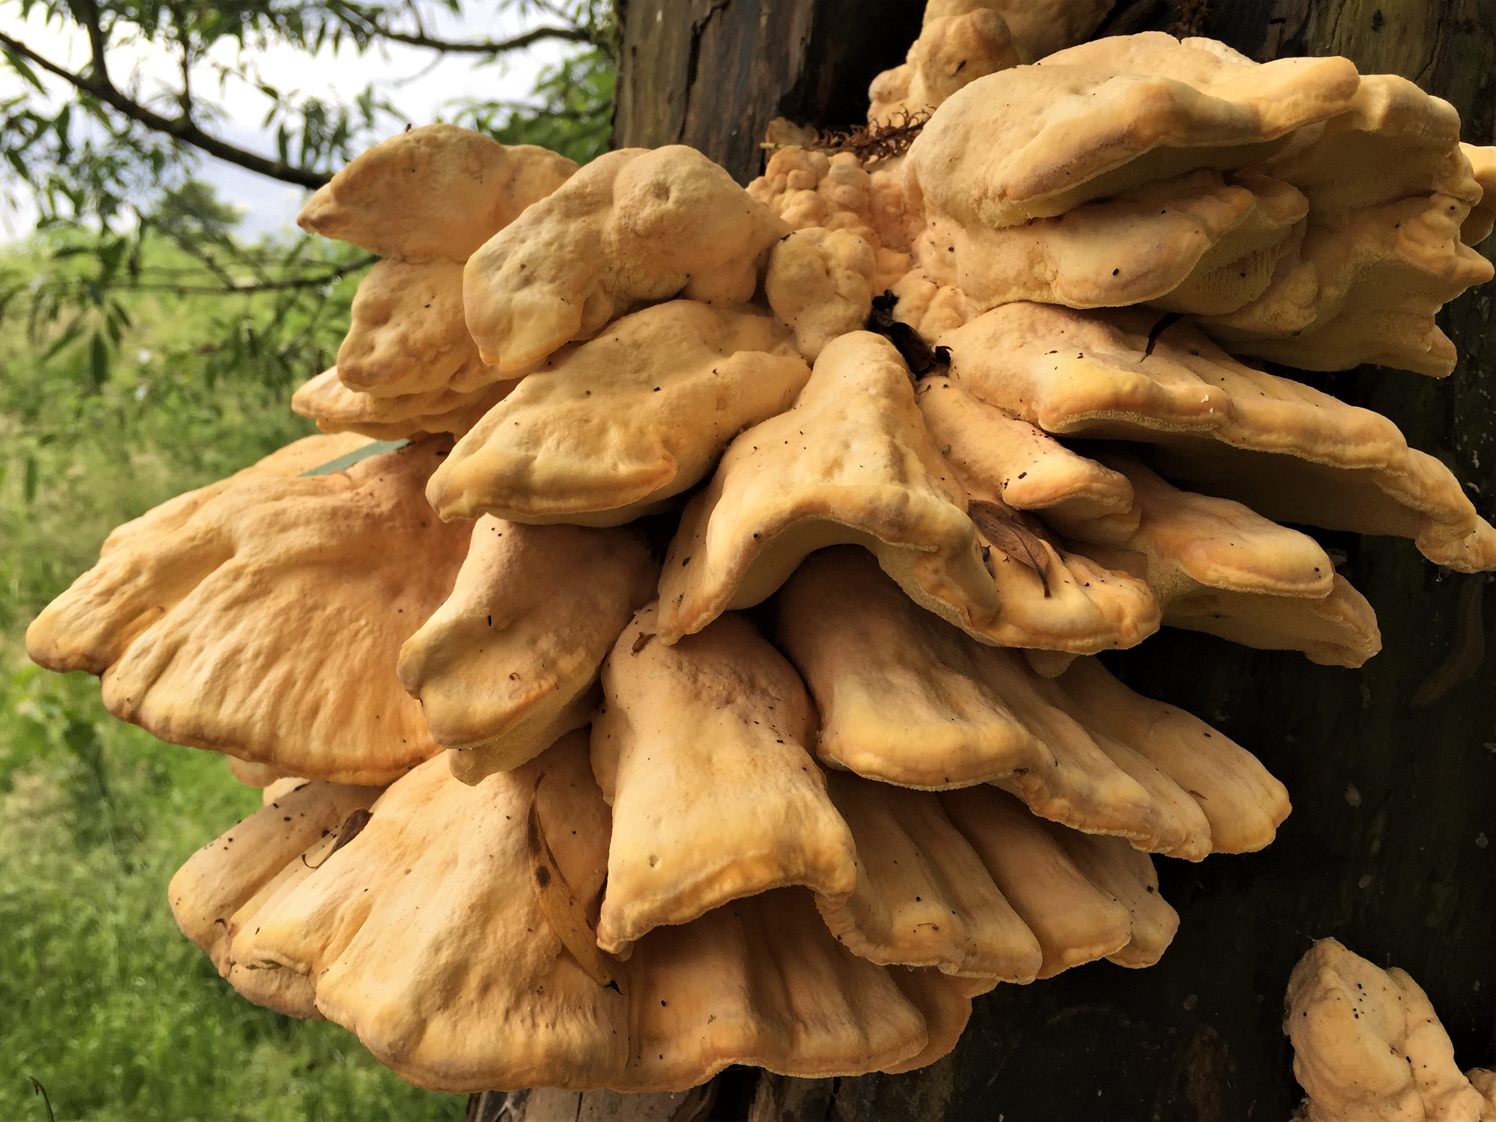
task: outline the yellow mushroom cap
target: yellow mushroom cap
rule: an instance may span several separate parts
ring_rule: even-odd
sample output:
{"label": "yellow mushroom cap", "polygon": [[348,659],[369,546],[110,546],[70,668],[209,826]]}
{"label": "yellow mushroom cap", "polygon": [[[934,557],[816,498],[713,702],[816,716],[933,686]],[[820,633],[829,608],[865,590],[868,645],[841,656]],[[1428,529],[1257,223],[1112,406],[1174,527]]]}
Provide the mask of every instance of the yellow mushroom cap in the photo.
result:
{"label": "yellow mushroom cap", "polygon": [[1297,964],[1289,980],[1283,1029],[1294,1045],[1294,1074],[1307,1093],[1303,1115],[1311,1122],[1360,1122],[1364,1119],[1439,1118],[1476,1120],[1484,1116],[1484,1097],[1456,1067],[1452,1043],[1423,991],[1409,975],[1396,967],[1383,970],[1348,950],[1333,937],[1319,940]]}
{"label": "yellow mushroom cap", "polygon": [[909,150],[905,187],[923,203],[973,231],[983,225],[995,229],[1062,214],[1079,204],[1199,168],[1237,169],[1259,161],[1295,130],[1348,110],[1360,83],[1355,67],[1344,58],[1292,58],[1261,65],[1203,39],[1182,43],[1162,32],[1102,39],[1063,51],[1036,65],[1016,67],[981,78],[958,91],[939,108]]}
{"label": "yellow mushroom cap", "polygon": [[525,377],[461,439],[431,481],[427,496],[443,518],[471,518],[485,512],[516,521],[619,525],[694,485],[709,472],[722,450],[738,431],[786,409],[811,373],[795,353],[786,330],[769,317],[749,310],[717,309],[694,301],[674,300],[621,318],[598,337],[553,357],[543,368]]}
{"label": "yellow mushroom cap", "polygon": [[748,302],[757,290],[763,255],[789,228],[733,181],[726,171],[692,148],[674,144],[656,150],[624,149],[604,154],[490,240],[467,261],[464,277],[465,318],[485,360],[509,376],[532,368],[569,341],[589,338],[636,303],[654,303],[676,296],[731,305]]}
{"label": "yellow mushroom cap", "polygon": [[298,217],[300,227],[390,257],[465,259],[488,238],[514,220],[530,204],[550,194],[576,171],[576,164],[561,155],[533,145],[504,146],[479,133],[449,125],[438,124],[405,130],[365,151],[313,194]]}
{"label": "yellow mushroom cap", "polygon": [[462,315],[462,262],[444,258],[418,262],[393,259],[377,262],[359,284],[352,302],[350,326],[337,354],[338,376],[347,388],[383,398],[446,390],[469,394],[498,379],[498,372],[483,364]]}
{"label": "yellow mushroom cap", "polygon": [[1480,517],[1452,473],[1435,458],[1409,448],[1397,426],[1376,412],[1351,406],[1308,386],[1242,365],[1187,323],[1173,323],[1146,309],[1083,312],[1035,303],[1015,303],[995,309],[943,337],[952,355],[952,376],[968,393],[1052,434],[1136,440],[1156,446],[1152,461],[1165,475],[1248,505],[1262,515],[1281,521],[1411,537],[1429,560],[1467,573],[1496,567],[1496,532]]}
{"label": "yellow mushroom cap", "polygon": [[475,523],[470,547],[448,598],[400,648],[398,670],[402,683],[420,703],[433,738],[448,751],[453,772],[465,782],[475,782],[494,771],[518,766],[545,749],[565,732],[587,723],[598,700],[595,684],[601,662],[636,610],[652,598],[659,566],[640,537],[630,530],[527,525],[483,517]]}
{"label": "yellow mushroom cap", "polygon": [[27,638],[30,657],[53,670],[81,669],[101,675],[104,703],[116,716],[140,725],[161,739],[219,751],[294,775],[350,783],[386,783],[437,751],[416,703],[401,689],[394,667],[399,647],[446,597],[467,549],[470,524],[443,525],[425,504],[421,489],[445,447],[437,440],[361,459],[344,470],[306,477],[300,473],[368,442],[344,437],[312,437],[291,446],[233,477],[179,497],[114,531],[101,550],[100,562],[34,619]]}
{"label": "yellow mushroom cap", "polygon": [[352,388],[343,382],[336,366],[302,384],[292,397],[292,410],[315,421],[324,432],[352,432],[379,440],[398,440],[433,433],[464,434],[515,387],[516,382],[505,381],[483,386],[471,392],[442,388],[393,396],[376,396]]}
{"label": "yellow mushroom cap", "polygon": [[[639,940],[628,963],[612,963],[617,989],[589,978],[568,944],[556,934],[540,896],[558,876],[579,906],[582,925],[604,879],[609,828],[607,807],[588,772],[586,736],[573,732],[527,765],[464,786],[436,759],[401,779],[373,804],[359,833],[262,910],[234,944],[246,961],[306,978],[320,1013],[354,1031],[380,1060],[417,1085],[451,1091],[538,1086],[653,1091],[695,1087],[732,1062],[808,1077],[857,1074],[935,1058],[959,1036],[973,988],[925,970],[914,979],[858,958],[831,938],[804,889],[779,889],[727,904],[688,924],[660,928]],[[526,824],[534,820],[554,861],[536,866]]]}
{"label": "yellow mushroom cap", "polygon": [[655,926],[684,923],[732,900],[786,885],[806,885],[832,900],[847,896],[855,884],[855,854],[849,830],[826,795],[824,777],[807,750],[813,742],[815,711],[795,670],[745,619],[729,613],[671,647],[659,642],[655,608],[642,610],[619,637],[603,669],[605,702],[592,731],[593,767],[614,814],[607,887],[598,927],[598,944],[610,952],[624,953]]}

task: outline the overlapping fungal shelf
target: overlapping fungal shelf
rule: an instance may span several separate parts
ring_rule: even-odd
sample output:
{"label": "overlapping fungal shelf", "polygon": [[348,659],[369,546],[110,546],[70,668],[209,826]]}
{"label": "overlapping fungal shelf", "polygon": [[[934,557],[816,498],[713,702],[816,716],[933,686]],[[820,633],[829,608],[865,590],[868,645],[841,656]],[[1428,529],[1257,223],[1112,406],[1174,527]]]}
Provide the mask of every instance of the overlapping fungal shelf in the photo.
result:
{"label": "overlapping fungal shelf", "polygon": [[1439,460],[1409,447],[1392,422],[1252,363],[1337,371],[1369,362],[1442,377],[1456,359],[1433,314],[1493,269],[1473,248],[1496,218],[1496,151],[1461,144],[1455,111],[1399,78],[1362,75],[1338,57],[1255,63],[1214,42],[1153,33],[1085,42],[1107,5],[932,2],[908,63],[873,83],[870,121],[916,137],[905,151],[779,147],[747,190],[689,147],[616,150],[585,166],[441,125],[408,130],[361,155],[308,202],[301,224],[384,256],[361,284],[337,366],[306,383],[292,403],[325,431],[114,531],[97,565],[35,620],[27,642],[38,663],[100,674],[109,710],[167,740],[228,754],[268,787],[265,808],[192,857],[170,887],[178,922],[244,996],[289,1014],[335,1019],[406,1080],[438,1089],[684,1090],[735,1063],[806,1077],[915,1069],[954,1047],[977,994],[1096,960],[1144,968],[1164,954],[1179,920],[1159,894],[1151,853],[1193,860],[1265,847],[1289,811],[1288,793],[1249,752],[1189,714],[1130,692],[1096,660],[1171,625],[1354,668],[1380,649],[1375,611],[1301,525],[1409,537],[1432,562],[1465,572],[1496,569],[1496,536]]}
{"label": "overlapping fungal shelf", "polygon": [[1451,1122],[1489,1122],[1496,1117],[1496,1071],[1476,1068],[1463,1073],[1456,1064],[1452,1043],[1423,989],[1404,971],[1393,966],[1383,970],[1330,938],[1317,941],[1296,966],[1288,983],[1283,1026],[1294,1048],[1294,1073],[1307,1095],[1294,1117],[1309,1122],[1359,1122],[1370,1119],[1434,1118]]}

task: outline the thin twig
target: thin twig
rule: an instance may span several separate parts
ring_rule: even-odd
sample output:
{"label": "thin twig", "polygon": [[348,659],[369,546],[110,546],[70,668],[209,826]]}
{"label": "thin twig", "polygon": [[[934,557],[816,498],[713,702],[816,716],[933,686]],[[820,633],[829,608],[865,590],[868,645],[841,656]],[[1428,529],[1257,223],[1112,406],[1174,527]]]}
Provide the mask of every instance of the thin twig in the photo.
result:
{"label": "thin twig", "polygon": [[51,61],[11,35],[0,31],[0,44],[132,120],[227,162],[274,179],[313,189],[321,186],[331,178],[327,174],[270,159],[229,144],[204,132],[193,120],[184,116],[170,118],[157,113],[118,90],[110,80],[104,60],[105,43],[102,33],[91,20],[85,24],[93,51],[90,73],[79,74]]}

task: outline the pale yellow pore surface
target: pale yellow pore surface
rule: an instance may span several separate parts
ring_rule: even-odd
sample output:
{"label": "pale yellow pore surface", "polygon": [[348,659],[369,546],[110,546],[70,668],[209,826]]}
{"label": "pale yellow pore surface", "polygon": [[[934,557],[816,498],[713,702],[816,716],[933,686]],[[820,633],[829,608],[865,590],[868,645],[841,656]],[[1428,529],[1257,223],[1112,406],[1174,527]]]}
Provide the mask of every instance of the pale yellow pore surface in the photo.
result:
{"label": "pale yellow pore surface", "polygon": [[878,963],[935,967],[948,974],[1018,982],[1032,981],[1040,968],[1042,956],[1038,942],[1000,892],[975,851],[950,822],[934,793],[911,791],[839,772],[827,776],[828,791],[851,829],[858,857],[856,890],[838,902],[818,897],[817,904],[833,936],[858,955]]}
{"label": "pale yellow pore surface", "polygon": [[796,671],[745,619],[732,614],[670,648],[658,641],[654,607],[645,608],[623,631],[603,667],[604,705],[592,729],[593,768],[614,810],[607,885],[598,926],[599,947],[625,955],[633,943],[656,926],[686,923],[729,901],[786,885],[806,885],[834,901],[847,897],[857,883],[852,835],[826,794],[824,776],[807,751],[814,731],[814,710]]}
{"label": "pale yellow pore surface", "polygon": [[[734,902],[686,925],[662,928],[642,939],[631,962],[614,964],[621,993],[592,981],[552,931],[533,887],[525,830],[530,806],[537,797],[541,831],[576,899],[594,902],[604,880],[609,829],[608,810],[588,771],[586,736],[573,732],[532,762],[471,787],[458,782],[437,759],[405,776],[372,806],[368,824],[336,853],[313,852],[292,886],[269,899],[235,944],[267,974],[295,972],[315,990],[316,1010],[356,1033],[379,1060],[418,1086],[454,1092],[541,1086],[632,1091],[680,1090],[703,1083],[727,1064],[740,1063],[805,1077],[861,1074],[919,1057],[931,1044],[924,1017],[885,968],[855,957],[828,934],[805,890],[785,889]],[[940,1023],[941,1038],[955,1043],[949,1025]]]}
{"label": "pale yellow pore surface", "polygon": [[498,382],[467,393],[443,388],[380,398],[351,388],[342,381],[336,366],[302,384],[291,398],[292,411],[314,420],[323,432],[352,432],[380,440],[397,440],[430,433],[465,434],[478,420],[513,389],[517,382]]}
{"label": "pale yellow pore surface", "polygon": [[1255,757],[1216,729],[1181,709],[1141,696],[1117,681],[1096,659],[1077,659],[1056,683],[1075,704],[1091,728],[1134,746],[1195,798],[1209,823],[1213,852],[1237,853],[1257,851],[1268,845],[1291,808],[1287,790]]}
{"label": "pale yellow pore surface", "polygon": [[1237,352],[1256,354],[1309,369],[1340,369],[1362,362],[1377,362],[1439,376],[1452,371],[1456,358],[1454,347],[1433,322],[1439,308],[1470,285],[1491,279],[1490,264],[1468,247],[1484,220],[1474,213],[1483,199],[1483,185],[1471,166],[1481,150],[1459,143],[1460,119],[1453,107],[1398,76],[1377,75],[1364,78],[1348,111],[1299,132],[1284,149],[1255,170],[1291,182],[1306,194],[1311,210],[1306,238],[1279,262],[1271,284],[1244,308],[1194,309],[1212,314],[1205,327]]}
{"label": "pale yellow pore surface", "polygon": [[[1095,545],[1071,544],[1071,548],[1112,569],[1130,572],[1147,581],[1162,610],[1164,624],[1208,633],[1257,648],[1301,650],[1316,663],[1357,667],[1381,649],[1375,611],[1345,579],[1337,575],[1329,557],[1311,537],[1274,523],[1237,502],[1178,490],[1125,453],[1100,453],[1102,461],[1131,480],[1140,523],[1128,539],[1117,542],[1107,526]],[[1070,532],[1084,540],[1090,527],[1082,524]]]}
{"label": "pale yellow pore surface", "polygon": [[[808,683],[822,720],[815,751],[825,763],[900,786],[943,789],[993,782],[1021,798],[1034,813],[1079,830],[1121,836],[1138,848],[1198,860],[1216,848],[1261,848],[1288,807],[1280,785],[1245,751],[1182,711],[1137,697],[1119,684],[1093,702],[1069,691],[1070,676],[1106,674],[1093,660],[1079,659],[1056,681],[1039,676],[1017,652],[983,646],[909,602],[861,551],[845,547],[809,557],[780,597],[778,640]],[[1218,841],[1205,803],[1196,792],[1221,806],[1223,836]],[[1112,717],[1123,709],[1136,715],[1126,722]]]}
{"label": "pale yellow pore surface", "polygon": [[790,228],[736,184],[726,171],[692,148],[674,144],[656,150],[622,149],[595,159],[553,195],[534,206],[475,253],[464,268],[466,321],[485,361],[511,377],[537,363],[569,341],[589,338],[633,305],[677,297],[731,305],[748,302],[758,288],[763,256]]}
{"label": "pale yellow pore surface", "polygon": [[446,258],[415,262],[392,259],[378,262],[360,282],[352,302],[349,329],[336,355],[339,379],[349,388],[382,398],[445,390],[468,394],[497,379],[499,373],[483,364],[464,321],[462,298],[462,262]]}
{"label": "pale yellow pore surface", "polygon": [[346,241],[383,256],[466,258],[493,234],[514,220],[528,205],[550,194],[577,170],[574,161],[534,145],[504,146],[479,133],[449,125],[437,124],[406,130],[365,151],[311,196],[297,219],[303,230]]}
{"label": "pale yellow pore surface", "polygon": [[856,956],[829,936],[806,890],[786,887],[734,901],[689,924],[659,928],[640,941],[626,970],[631,999],[631,1060],[625,1075],[614,1084],[621,1089],[658,1090],[696,1086],[732,1063],[756,1066],[785,1075],[814,1077],[861,1074],[872,1070],[901,1070],[937,1059],[956,1044],[970,1008],[937,972],[921,970],[917,981],[900,967],[881,967]]}
{"label": "pale yellow pore surface", "polygon": [[380,788],[346,786],[321,782],[298,781],[296,786],[197,851],[174,875],[166,892],[176,921],[185,935],[210,957],[219,972],[251,1000],[292,1016],[314,1016],[310,987],[302,977],[286,970],[272,977],[239,969],[231,954],[232,919],[299,856],[339,829],[352,811],[367,807],[379,796]]}
{"label": "pale yellow pore surface", "polygon": [[427,486],[428,500],[444,519],[473,518],[485,512],[516,521],[620,525],[695,484],[709,473],[721,451],[738,432],[787,408],[810,375],[784,328],[768,316],[748,311],[718,309],[695,301],[675,300],[623,317],[595,339],[564,351],[524,378],[461,439]]}
{"label": "pale yellow pore surface", "polygon": [[564,732],[588,722],[599,698],[595,685],[602,660],[635,611],[653,597],[658,568],[642,538],[629,530],[525,525],[484,517],[475,524],[470,548],[449,597],[401,647],[398,668],[401,681],[420,704],[434,740],[445,747],[455,776],[473,784],[492,772],[518,766],[544,750]]}
{"label": "pale yellow pore surface", "polygon": [[965,485],[972,484],[994,493],[1013,509],[1040,512],[1048,525],[1082,540],[1124,541],[1135,531],[1140,515],[1133,507],[1133,488],[1126,476],[1062,445],[1029,421],[1020,420],[970,394],[961,383],[943,377],[928,377],[921,380],[916,398],[930,436]]}
{"label": "pale yellow pore surface", "polygon": [[1450,103],[1427,93],[1406,78],[1388,74],[1365,75],[1345,112],[1299,131],[1283,149],[1254,170],[1292,183],[1308,197],[1314,220],[1341,226],[1349,212],[1362,207],[1378,206],[1414,196],[1442,193],[1456,196],[1474,205],[1481,196],[1464,155],[1472,147],[1460,144],[1460,115]]}
{"label": "pale yellow pore surface", "polygon": [[83,669],[102,676],[104,703],[116,716],[140,725],[163,740],[224,752],[289,774],[349,783],[385,783],[439,750],[427,731],[418,703],[401,689],[395,670],[398,648],[447,596],[467,550],[471,525],[443,525],[425,503],[421,488],[446,445],[432,440],[358,461],[344,471],[304,478],[298,474],[350,450],[348,438],[320,437],[302,441],[235,476],[171,501],[111,533],[96,565],[39,615],[28,631],[28,651],[51,670]]}
{"label": "pale yellow pore surface", "polygon": [[1260,176],[1227,178],[1213,168],[1199,168],[1174,177],[1145,182],[1099,200],[1083,203],[1059,215],[998,228],[945,214],[927,195],[925,229],[914,239],[914,255],[930,281],[957,287],[976,308],[984,309],[1015,300],[1036,300],[1081,308],[1110,307],[1149,302],[1168,310],[1199,313],[1233,312],[1266,291],[1279,261],[1299,243],[1309,203],[1299,191],[1282,181]]}
{"label": "pale yellow pore surface", "polygon": [[1036,977],[1048,978],[1068,968],[1117,953],[1132,941],[1132,918],[1129,909],[1108,890],[1098,887],[1079,869],[1053,834],[1013,798],[990,787],[975,787],[941,794],[940,800],[951,821],[976,851],[999,889],[1037,939],[1043,957]]}
{"label": "pale yellow pore surface", "polygon": [[1237,169],[1259,161],[1273,151],[1275,142],[1297,129],[1347,110],[1361,81],[1352,63],[1342,58],[1292,58],[1259,65],[1239,55],[1157,33],[1103,39],[1064,51],[1037,65],[1017,67],[981,78],[953,94],[937,111],[911,147],[905,167],[906,192],[914,209],[942,214],[967,229],[1005,227],[1062,214],[1080,204],[1198,168]]}
{"label": "pale yellow pore surface", "polygon": [[1482,243],[1491,233],[1496,223],[1496,146],[1478,146],[1461,143],[1461,150],[1470,162],[1473,175],[1482,192],[1481,200],[1473,206],[1460,231],[1461,240],[1467,245],[1473,246]]}
{"label": "pale yellow pore surface", "polygon": [[1039,547],[1048,576],[993,551],[989,572],[973,522],[964,514],[965,497],[925,431],[907,369],[890,342],[867,331],[840,336],[824,350],[793,408],[743,433],[730,445],[709,485],[687,505],[661,575],[660,635],[667,643],[700,629],[726,609],[751,606],[769,596],[812,550],[839,543],[862,543],[915,601],[989,642],[1087,652],[1135,644],[1157,627],[1157,610],[1144,586],[1128,576],[1113,581],[1083,558],[1072,566],[1047,544]]}
{"label": "pale yellow pore surface", "polygon": [[1311,1122],[1479,1122],[1483,1115],[1484,1097],[1456,1067],[1451,1041],[1422,989],[1402,969],[1381,969],[1350,951],[1333,938],[1318,941],[1297,964],[1290,978],[1285,1004],[1284,1030],[1294,1045],[1294,1074],[1307,1093],[1302,1115]]}
{"label": "pale yellow pore surface", "polygon": [[1031,302],[997,307],[941,339],[952,351],[952,377],[971,394],[1053,434],[1127,439],[1160,445],[1153,462],[1166,475],[1241,502],[1274,520],[1413,538],[1426,558],[1466,573],[1496,567],[1496,532],[1478,514],[1453,474],[1435,458],[1409,448],[1395,424],[1375,412],[1350,406],[1307,386],[1247,367],[1229,356],[1188,323],[1165,325],[1148,354],[1148,335],[1159,323],[1159,314],[1138,308],[1086,313]]}

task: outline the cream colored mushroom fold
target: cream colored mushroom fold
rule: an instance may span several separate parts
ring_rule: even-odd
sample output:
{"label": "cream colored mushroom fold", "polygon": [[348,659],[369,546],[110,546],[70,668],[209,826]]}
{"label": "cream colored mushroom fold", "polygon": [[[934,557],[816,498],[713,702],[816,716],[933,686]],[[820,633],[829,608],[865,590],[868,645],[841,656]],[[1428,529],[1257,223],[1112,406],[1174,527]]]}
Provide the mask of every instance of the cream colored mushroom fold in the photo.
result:
{"label": "cream colored mushroom fold", "polygon": [[1331,937],[1316,942],[1295,967],[1288,984],[1283,1026],[1294,1047],[1294,1073],[1307,1095],[1299,1114],[1309,1122],[1361,1122],[1372,1119],[1438,1119],[1450,1122],[1487,1122],[1496,1115],[1496,1105],[1482,1091],[1493,1083],[1492,1072],[1476,1070],[1463,1075],[1455,1063],[1452,1044],[1422,988],[1404,971],[1394,967],[1384,970],[1353,953]]}
{"label": "cream colored mushroom fold", "polygon": [[447,596],[467,550],[471,524],[443,525],[426,506],[421,490],[447,444],[436,439],[363,459],[330,474],[304,476],[304,472],[368,443],[348,437],[315,437],[297,442],[228,479],[178,497],[116,530],[104,543],[99,563],[36,617],[27,632],[28,654],[47,668],[100,674],[105,707],[164,740],[219,751],[290,774],[347,783],[386,783],[439,750],[428,733],[417,702],[405,694],[394,671],[399,647]]}
{"label": "cream colored mushroom fold", "polygon": [[471,545],[448,598],[399,649],[398,674],[411,696],[418,698],[433,739],[447,749],[454,776],[474,784],[490,773],[518,766],[540,753],[564,733],[587,723],[601,696],[595,685],[602,660],[636,609],[652,598],[659,567],[642,538],[631,530],[527,525],[483,517],[474,525]]}
{"label": "cream colored mushroom fold", "polygon": [[197,851],[173,876],[166,893],[179,928],[211,959],[221,975],[248,1000],[294,1017],[317,1017],[311,983],[300,975],[281,969],[261,969],[236,957],[233,942],[261,910],[308,874],[378,797],[381,789],[293,779],[290,789],[274,797],[261,809]]}
{"label": "cream colored mushroom fold", "polygon": [[395,259],[378,262],[359,284],[352,302],[349,329],[337,353],[338,377],[348,389],[380,398],[403,397],[446,390],[458,394],[475,392],[499,378],[498,372],[484,365],[467,330],[462,305],[462,262],[448,259],[415,262]]}
{"label": "cream colored mushroom fold", "polygon": [[970,394],[1051,434],[1141,441],[1154,446],[1150,462],[1167,477],[1237,501],[1276,521],[1413,538],[1426,558],[1466,573],[1496,568],[1496,532],[1476,511],[1454,475],[1436,458],[1409,448],[1397,426],[1379,414],[1345,404],[1308,386],[1247,367],[1229,356],[1188,323],[1172,323],[1145,309],[1080,312],[1048,305],[1018,302],[989,311],[941,340],[950,347],[952,378]]}
{"label": "cream colored mushroom fold", "polygon": [[386,257],[464,259],[533,203],[551,193],[576,171],[576,164],[562,155],[530,144],[506,147],[479,133],[449,125],[438,124],[405,130],[365,151],[314,193],[298,216],[298,224],[307,231],[351,243]]}
{"label": "cream colored mushroom fold", "polygon": [[[769,596],[810,552],[837,543],[864,544],[916,602],[989,642],[1084,652],[1134,645],[1157,627],[1157,606],[1141,581],[1105,571],[1033,537],[1016,546],[989,521],[984,540],[966,511],[965,497],[924,428],[907,368],[890,342],[867,331],[840,336],[823,351],[793,408],[744,432],[728,447],[710,483],[687,506],[665,561],[660,587],[660,635],[667,644],[700,630],[725,610],[750,606]],[[991,546],[1019,552],[1023,561]]]}
{"label": "cream colored mushroom fold", "polygon": [[1033,300],[1081,308],[1110,307],[1149,302],[1164,310],[1208,314],[1231,313],[1265,293],[1280,261],[1294,253],[1303,238],[1308,202],[1292,185],[1268,177],[1240,174],[1229,176],[1206,166],[1168,179],[1150,180],[1098,200],[1082,203],[1059,215],[996,228],[929,210],[925,228],[913,242],[924,276],[936,284],[954,286],[979,310],[1018,300]]}
{"label": "cream colored mushroom fold", "polygon": [[1342,58],[1288,58],[1260,65],[1214,42],[1198,39],[1181,42],[1161,32],[1102,39],[1060,52],[1036,65],[1017,67],[981,78],[953,94],[937,111],[910,149],[905,170],[906,192],[926,216],[941,215],[969,230],[1001,229],[1060,215],[1080,205],[1201,168],[1230,171],[1259,162],[1296,130],[1349,110],[1361,81],[1352,63]]}
{"label": "cream colored mushroom fold", "polygon": [[1060,533],[1086,541],[1126,541],[1136,530],[1142,513],[1134,507],[1132,483],[1123,474],[1066,447],[1033,424],[974,397],[958,380],[934,376],[921,379],[916,396],[927,430],[969,495],[977,489],[1014,509],[1034,512]]}
{"label": "cream colored mushroom fold", "polygon": [[[1164,625],[1202,631],[1256,648],[1302,650],[1313,663],[1359,667],[1382,648],[1374,609],[1335,569],[1331,559],[1311,537],[1265,519],[1240,503],[1178,490],[1126,453],[1100,454],[1101,463],[1126,475],[1132,486],[1139,523],[1128,539],[1112,544],[1112,526],[1104,526],[1097,543],[1070,546],[1110,569],[1127,571],[1146,581],[1161,606]],[[1071,532],[1083,541],[1090,527],[1084,524]]]}
{"label": "cream colored mushroom fold", "polygon": [[1265,847],[1290,809],[1287,792],[1249,753],[1186,712],[1139,697],[1111,679],[1095,660],[1079,659],[1054,682],[1036,674],[1016,652],[980,645],[915,605],[858,549],[827,550],[806,560],[780,597],[778,641],[801,672],[821,715],[815,753],[827,764],[900,786],[942,790],[992,782],[1022,799],[1034,813],[1077,830],[1123,837],[1140,849],[1198,860],[1213,851],[1240,852]]}
{"label": "cream colored mushroom fold", "polygon": [[315,421],[324,432],[351,432],[381,440],[396,440],[434,433],[464,434],[513,389],[515,382],[498,382],[467,393],[443,388],[380,398],[351,388],[341,380],[336,366],[307,381],[292,395],[292,410]]}
{"label": "cream colored mushroom fold", "polygon": [[857,889],[844,900],[816,899],[823,916],[840,943],[874,962],[936,967],[946,974],[982,980],[1027,982],[1103,956],[1127,966],[1152,965],[1171,941],[1179,919],[1159,895],[1150,859],[1117,838],[1097,838],[1041,822],[1010,797],[987,788],[961,793],[943,808],[942,797],[835,772],[827,778],[830,795],[851,828],[858,854]]}
{"label": "cream colored mushroom fold", "polygon": [[932,1060],[955,1041],[968,1011],[971,986],[930,971],[898,971],[860,960],[829,936],[804,889],[783,889],[735,902],[688,924],[658,929],[640,941],[630,962],[611,964],[618,988],[601,985],[579,965],[571,945],[557,935],[542,897],[559,884],[581,910],[565,917],[572,936],[583,930],[607,869],[608,810],[588,771],[586,737],[575,732],[526,765],[467,787],[435,759],[394,784],[371,808],[367,825],[255,918],[257,930],[241,935],[244,952],[260,965],[296,972],[313,987],[318,1011],[355,1032],[379,1060],[416,1085],[450,1091],[539,1086],[630,1091],[677,1090],[700,1084],[732,1062],[808,1077],[859,1073]]}
{"label": "cream colored mushroom fold", "polygon": [[600,156],[483,245],[466,263],[464,278],[465,319],[485,361],[509,377],[528,370],[569,341],[588,339],[636,304],[657,302],[676,297],[728,305],[747,303],[758,288],[764,254],[789,228],[735,183],[725,170],[694,149],[674,144],[656,150],[622,149]]}
{"label": "cream colored mushroom fold", "polygon": [[738,432],[787,408],[811,374],[782,327],[769,317],[749,310],[720,310],[695,301],[675,300],[618,319],[601,336],[561,353],[524,378],[461,439],[431,480],[427,496],[442,518],[473,518],[485,512],[516,521],[619,525],[655,508],[708,475],[721,451]]}
{"label": "cream colored mushroom fold", "polygon": [[598,924],[598,944],[609,952],[625,954],[638,939],[657,926],[686,923],[730,901],[786,885],[805,885],[833,901],[844,899],[856,886],[856,855],[851,834],[826,794],[824,776],[806,749],[813,741],[815,712],[795,669],[743,618],[730,614],[671,647],[659,642],[655,607],[645,608],[620,635],[603,668],[605,703],[592,728],[592,766],[614,814],[607,883]]}

